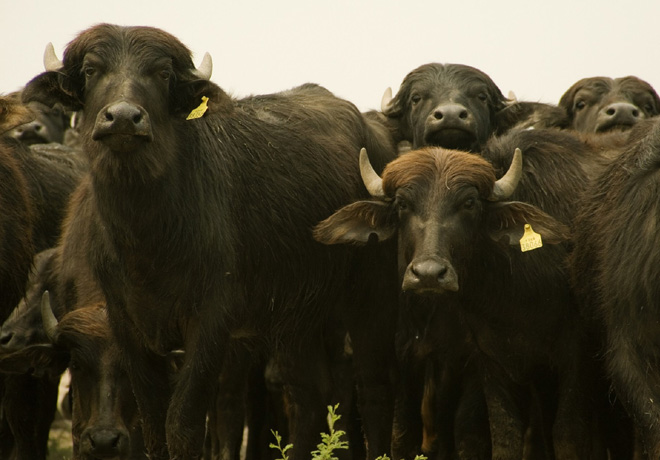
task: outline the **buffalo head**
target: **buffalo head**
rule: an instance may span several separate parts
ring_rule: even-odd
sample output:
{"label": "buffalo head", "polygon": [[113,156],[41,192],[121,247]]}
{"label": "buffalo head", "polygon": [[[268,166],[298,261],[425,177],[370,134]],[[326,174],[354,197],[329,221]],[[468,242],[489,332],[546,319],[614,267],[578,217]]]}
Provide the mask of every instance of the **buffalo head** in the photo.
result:
{"label": "buffalo head", "polygon": [[567,113],[571,121],[572,128],[582,132],[603,132],[615,130],[627,130],[640,120],[660,114],[660,98],[654,89],[646,82],[634,76],[622,77],[624,78],[593,77],[581,79],[568,89],[560,99],[559,104]]}
{"label": "buffalo head", "polygon": [[57,348],[67,350],[70,356],[69,368],[71,376],[70,386],[72,397],[72,430],[75,458],[134,458],[134,453],[143,450],[140,424],[136,404],[127,374],[121,365],[118,350],[112,337],[104,305],[94,305],[73,310],[62,317],[61,321],[57,320],[51,310],[48,291],[45,292],[41,306],[41,311],[45,331]]}
{"label": "buffalo head", "polygon": [[506,99],[490,77],[481,71],[472,67],[456,64],[439,64],[433,63],[421,66],[408,74],[404,79],[396,96],[390,100],[384,99],[382,105],[383,113],[392,119],[397,119],[404,138],[412,143],[413,148],[431,145],[477,152],[495,130],[497,112],[505,108]]}
{"label": "buffalo head", "polygon": [[218,87],[209,81],[211,70],[211,57],[206,55],[199,69],[194,66],[190,51],[175,37],[159,29],[148,27],[123,27],[107,24],[99,24],[84,31],[67,46],[62,62],[57,59],[50,44],[43,59],[47,70],[27,84],[22,95],[24,101],[36,100],[51,106],[57,102],[82,115],[78,130],[93,169],[97,163],[103,163],[119,177],[134,165],[141,178],[158,176],[166,164],[174,161],[176,146],[177,123],[183,123],[190,112],[199,105],[203,97],[209,98],[209,110],[220,110],[228,96]]}
{"label": "buffalo head", "polygon": [[381,180],[370,166],[365,150],[361,154],[361,167],[364,181],[374,200],[360,201],[347,205],[316,226],[313,236],[324,244],[354,243],[359,244],[388,239],[398,234],[398,255],[402,289],[422,293],[442,294],[460,291],[461,278],[469,276],[476,259],[488,260],[488,253],[501,252],[502,245],[518,245],[526,224],[530,224],[536,232],[541,233],[546,244],[557,243],[565,239],[567,231],[565,226],[535,207],[525,203],[505,201],[513,192],[522,173],[522,156],[519,149],[514,156],[509,171],[497,181],[492,165],[482,158],[472,154],[435,147],[428,147],[406,153],[387,165]]}

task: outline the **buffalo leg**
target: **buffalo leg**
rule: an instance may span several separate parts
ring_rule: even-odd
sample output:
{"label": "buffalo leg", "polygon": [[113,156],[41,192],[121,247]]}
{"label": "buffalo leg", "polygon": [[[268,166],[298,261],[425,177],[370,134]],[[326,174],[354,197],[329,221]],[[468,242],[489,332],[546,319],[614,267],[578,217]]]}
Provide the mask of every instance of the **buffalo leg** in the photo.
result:
{"label": "buffalo leg", "polygon": [[488,409],[490,424],[492,455],[492,460],[520,460],[523,455],[523,437],[526,425],[521,409],[521,399],[522,388],[512,383],[503,375],[496,375],[492,372],[487,372],[484,381],[484,392]]}

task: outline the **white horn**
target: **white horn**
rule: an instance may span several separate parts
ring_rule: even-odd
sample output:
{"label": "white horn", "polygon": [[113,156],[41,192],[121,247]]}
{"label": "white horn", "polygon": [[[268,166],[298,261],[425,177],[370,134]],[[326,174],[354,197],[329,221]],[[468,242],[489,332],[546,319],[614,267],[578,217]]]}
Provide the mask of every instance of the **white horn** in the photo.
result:
{"label": "white horn", "polygon": [[212,73],[213,67],[212,58],[210,54],[206,52],[200,65],[196,70],[196,74],[202,79],[206,80],[210,80]]}
{"label": "white horn", "polygon": [[391,87],[388,87],[385,91],[382,97],[381,102],[381,110],[383,113],[387,113],[391,108],[392,95],[392,91]]}
{"label": "white horn", "polygon": [[49,42],[46,46],[43,59],[44,67],[46,71],[59,71],[63,67],[63,63],[57,56],[54,49],[52,42]]}
{"label": "white horn", "polygon": [[495,182],[489,201],[499,201],[507,198],[512,195],[516,188],[522,175],[522,154],[520,149],[516,147],[511,164],[506,174],[501,178]]}
{"label": "white horn", "polygon": [[58,322],[52,310],[50,299],[49,291],[45,290],[42,296],[41,305],[41,313],[43,324],[44,330],[47,336],[51,341],[55,340]]}
{"label": "white horn", "polygon": [[382,179],[375,171],[370,162],[366,149],[362,148],[360,152],[359,160],[361,176],[366,188],[373,197],[378,198],[384,198],[385,196],[382,185]]}

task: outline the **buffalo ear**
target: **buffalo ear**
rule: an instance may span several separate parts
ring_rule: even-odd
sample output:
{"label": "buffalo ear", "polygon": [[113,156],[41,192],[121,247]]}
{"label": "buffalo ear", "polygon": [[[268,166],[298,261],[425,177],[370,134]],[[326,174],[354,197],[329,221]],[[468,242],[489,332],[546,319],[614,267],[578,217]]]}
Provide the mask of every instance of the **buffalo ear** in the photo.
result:
{"label": "buffalo ear", "polygon": [[31,372],[33,376],[40,377],[50,370],[55,370],[55,374],[63,372],[67,365],[69,360],[69,354],[65,351],[50,344],[35,344],[8,355],[0,356],[0,372],[8,374],[24,374]]}
{"label": "buffalo ear", "polygon": [[570,236],[569,227],[532,205],[521,202],[501,202],[489,204],[487,223],[489,233],[492,239],[499,242],[504,242],[510,245],[518,245],[524,233],[525,224],[529,224],[535,232],[541,235],[544,244],[557,244],[568,240]]}
{"label": "buffalo ear", "polygon": [[64,75],[54,71],[48,71],[38,75],[26,84],[21,93],[22,102],[26,103],[34,101],[42,103],[50,107],[60,104],[68,110],[75,111],[82,109],[82,104],[74,92],[66,89],[65,80],[68,78]]}
{"label": "buffalo ear", "polygon": [[326,219],[321,222],[314,228],[313,233],[314,239],[326,245],[337,244],[354,244],[363,245],[373,241],[384,241],[390,238],[396,233],[397,225],[390,206],[386,203],[378,201],[358,201],[342,208]]}
{"label": "buffalo ear", "polygon": [[203,97],[208,98],[208,109],[206,113],[226,112],[230,111],[232,106],[230,97],[218,86],[214,83],[208,80],[199,79],[178,85],[175,92],[174,108],[175,112],[180,112],[186,115],[199,106]]}

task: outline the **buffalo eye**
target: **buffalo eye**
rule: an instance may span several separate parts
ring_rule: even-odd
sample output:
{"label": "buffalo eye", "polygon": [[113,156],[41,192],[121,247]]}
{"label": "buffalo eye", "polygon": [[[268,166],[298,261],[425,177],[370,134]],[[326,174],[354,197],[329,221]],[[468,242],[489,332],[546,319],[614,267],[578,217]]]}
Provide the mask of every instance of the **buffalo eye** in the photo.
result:
{"label": "buffalo eye", "polygon": [[401,197],[396,197],[395,201],[395,205],[397,210],[399,214],[404,213],[410,210],[410,203],[405,199]]}
{"label": "buffalo eye", "polygon": [[171,72],[168,70],[162,70],[159,72],[159,76],[165,81],[169,81],[169,80],[171,76]]}
{"label": "buffalo eye", "polygon": [[644,110],[648,113],[655,113],[654,107],[649,103],[644,106]]}
{"label": "buffalo eye", "polygon": [[463,204],[463,208],[467,210],[473,210],[476,204],[476,200],[474,197],[470,197],[465,200]]}
{"label": "buffalo eye", "polygon": [[575,110],[579,110],[583,109],[586,105],[586,103],[582,100],[577,100],[575,104]]}
{"label": "buffalo eye", "polygon": [[83,70],[83,72],[86,78],[90,78],[94,76],[97,70],[95,67],[90,66],[86,66]]}
{"label": "buffalo eye", "polygon": [[486,103],[488,99],[488,97],[486,93],[479,93],[477,96],[480,101]]}
{"label": "buffalo eye", "polygon": [[415,105],[421,101],[421,96],[417,94],[413,94],[411,98],[411,102],[414,106]]}

